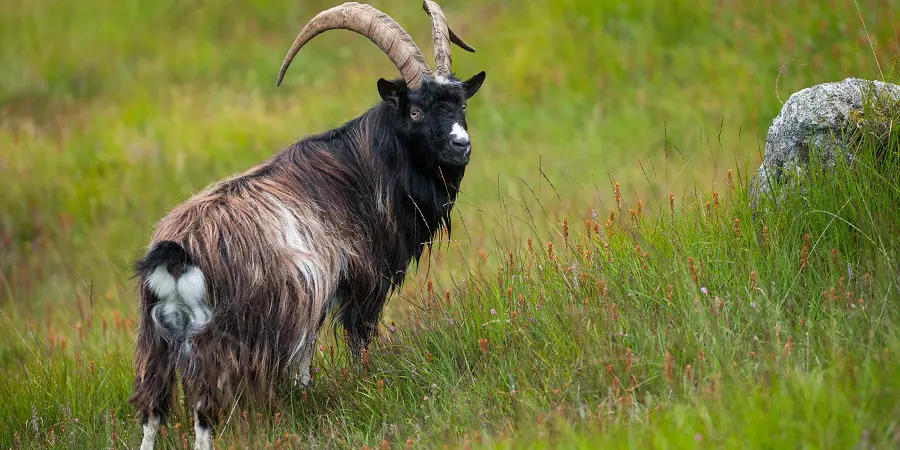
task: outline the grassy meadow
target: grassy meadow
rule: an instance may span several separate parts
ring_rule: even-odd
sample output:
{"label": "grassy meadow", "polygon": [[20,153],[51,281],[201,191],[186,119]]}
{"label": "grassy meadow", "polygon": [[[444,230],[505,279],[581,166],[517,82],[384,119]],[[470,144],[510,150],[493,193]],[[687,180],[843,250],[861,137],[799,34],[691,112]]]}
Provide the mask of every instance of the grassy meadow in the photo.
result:
{"label": "grassy meadow", "polygon": [[[897,331],[900,179],[900,125],[883,139],[860,138],[857,165],[826,176],[810,170],[805,193],[751,211],[746,188],[762,157],[766,130],[790,94],[810,85],[853,77],[900,80],[900,4],[887,0],[772,1],[551,1],[447,0],[441,3],[452,27],[478,50],[475,54],[455,52],[455,72],[463,78],[485,69],[488,81],[469,105],[468,117],[474,150],[454,215],[454,234],[423,261],[390,305],[362,372],[351,371],[342,343],[328,335],[322,340],[312,389],[287,392],[274,411],[224,410],[216,443],[218,448],[896,448],[900,443],[900,341]],[[219,178],[244,170],[306,134],[329,129],[365,111],[379,99],[374,82],[397,71],[368,40],[348,31],[327,32],[303,48],[281,87],[275,87],[276,72],[290,43],[309,18],[338,1],[179,2],[4,0],[0,22],[0,448],[135,448],[140,440],[139,417],[129,404],[137,298],[128,267],[142,254],[155,222],[171,208]],[[431,60],[429,21],[415,0],[371,2],[399,21]],[[193,442],[189,415],[180,410],[159,441],[162,448],[185,448]]]}

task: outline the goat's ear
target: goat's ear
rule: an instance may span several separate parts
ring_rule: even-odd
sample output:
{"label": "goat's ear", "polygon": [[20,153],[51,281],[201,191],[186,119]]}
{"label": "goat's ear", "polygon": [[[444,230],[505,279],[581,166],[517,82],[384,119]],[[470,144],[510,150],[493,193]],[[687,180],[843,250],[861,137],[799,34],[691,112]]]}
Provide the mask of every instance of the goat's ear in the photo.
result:
{"label": "goat's ear", "polygon": [[397,110],[399,110],[401,106],[401,100],[406,91],[406,87],[404,81],[389,81],[382,78],[377,81],[378,92],[383,100]]}
{"label": "goat's ear", "polygon": [[486,77],[486,73],[482,71],[471,78],[463,83],[467,99],[473,97],[478,91],[482,85]]}

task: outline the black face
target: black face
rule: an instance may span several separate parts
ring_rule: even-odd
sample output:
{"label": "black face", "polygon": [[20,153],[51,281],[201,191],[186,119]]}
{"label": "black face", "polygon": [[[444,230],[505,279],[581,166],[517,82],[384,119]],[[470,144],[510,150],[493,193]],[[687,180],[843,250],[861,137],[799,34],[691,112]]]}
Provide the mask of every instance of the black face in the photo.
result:
{"label": "black face", "polygon": [[471,144],[467,130],[466,115],[466,103],[480,88],[487,75],[483,71],[463,82],[453,77],[424,82],[418,90],[410,91],[403,80],[388,81],[381,78],[378,82],[378,89],[383,100],[394,108],[398,116],[398,134],[405,136],[415,159],[430,167],[449,167],[462,168],[468,163],[471,153]]}

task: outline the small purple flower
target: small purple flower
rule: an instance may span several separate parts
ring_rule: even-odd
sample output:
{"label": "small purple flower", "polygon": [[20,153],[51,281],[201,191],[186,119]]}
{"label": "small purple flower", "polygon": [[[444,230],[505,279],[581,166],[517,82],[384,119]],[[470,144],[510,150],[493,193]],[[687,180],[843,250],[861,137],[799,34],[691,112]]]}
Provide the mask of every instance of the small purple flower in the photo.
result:
{"label": "small purple flower", "polygon": [[699,433],[696,433],[694,438],[696,442],[701,442],[703,439],[703,435]]}
{"label": "small purple flower", "polygon": [[852,269],[852,265],[848,264],[847,268],[849,280],[853,280],[854,276],[853,270]]}
{"label": "small purple flower", "polygon": [[704,286],[699,290],[705,295],[709,295],[709,293],[708,289]]}
{"label": "small purple flower", "polygon": [[396,333],[396,329],[394,325],[392,323],[389,328],[390,332],[392,333]]}
{"label": "small purple flower", "polygon": [[319,372],[319,368],[317,367],[314,368],[314,373],[318,373]]}
{"label": "small purple flower", "polygon": [[492,316],[497,314],[496,310],[492,308],[490,311],[490,313]]}

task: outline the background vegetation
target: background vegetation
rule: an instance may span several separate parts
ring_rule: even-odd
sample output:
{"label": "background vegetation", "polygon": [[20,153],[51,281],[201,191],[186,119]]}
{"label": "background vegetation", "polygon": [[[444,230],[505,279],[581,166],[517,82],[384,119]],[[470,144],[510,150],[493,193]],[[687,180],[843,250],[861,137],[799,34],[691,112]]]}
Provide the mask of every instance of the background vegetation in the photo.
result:
{"label": "background vegetation", "polygon": [[[891,80],[900,54],[899,8],[890,1],[553,1],[519,2],[447,0],[444,8],[453,27],[479,50],[473,55],[457,53],[454,69],[463,77],[485,69],[489,79],[468,110],[475,149],[457,210],[454,236],[419,269],[391,305],[364,374],[348,373],[342,345],[326,339],[314,364],[319,370],[314,389],[289,393],[277,412],[227,411],[217,445],[379,447],[543,447],[595,445],[677,447],[895,447],[900,343],[895,334],[897,231],[891,215],[899,208],[897,138],[860,144],[864,172],[809,180],[814,189],[769,214],[752,216],[743,192],[761,157],[767,128],[788,96],[803,87],[853,76]],[[334,2],[6,1],[0,19],[0,309],[0,447],[132,448],[140,440],[136,414],[128,405],[136,299],[127,266],[142,252],[155,221],[167,210],[220,177],[245,169],[305,134],[336,126],[377,102],[375,80],[396,70],[367,40],[346,31],[323,35],[303,50],[281,88],[274,87],[275,73],[290,42],[308,18]],[[428,21],[417,2],[392,0],[373,3],[398,19],[430,56]],[[190,418],[181,415],[166,430],[165,445],[180,448]]]}

